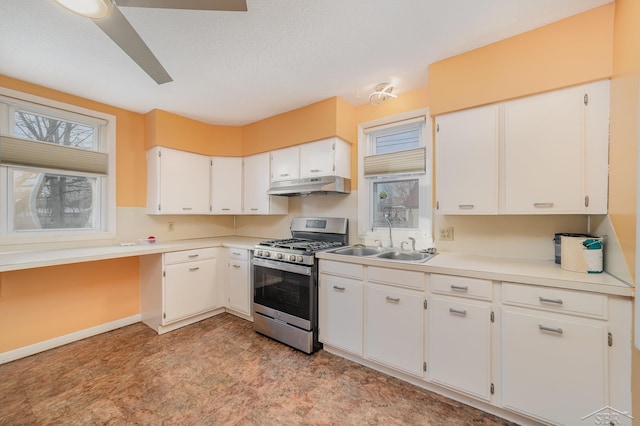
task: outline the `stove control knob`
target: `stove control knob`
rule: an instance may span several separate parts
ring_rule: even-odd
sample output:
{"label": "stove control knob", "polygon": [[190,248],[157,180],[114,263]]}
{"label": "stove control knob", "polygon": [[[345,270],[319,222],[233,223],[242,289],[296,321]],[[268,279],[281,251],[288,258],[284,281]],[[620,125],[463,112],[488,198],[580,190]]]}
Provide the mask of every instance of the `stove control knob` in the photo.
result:
{"label": "stove control knob", "polygon": [[276,258],[279,259],[283,259],[283,254],[281,253],[276,253]]}
{"label": "stove control knob", "polygon": [[262,250],[258,250],[257,252],[256,250],[256,256],[262,256],[263,254]]}
{"label": "stove control knob", "polygon": [[288,260],[292,262],[295,262],[296,260],[296,255],[291,254],[290,256],[289,254],[289,258]]}
{"label": "stove control knob", "polygon": [[303,262],[303,256],[299,256],[301,255],[297,256],[296,261],[299,262]]}
{"label": "stove control knob", "polygon": [[270,252],[266,251],[263,252],[264,257],[270,257]]}

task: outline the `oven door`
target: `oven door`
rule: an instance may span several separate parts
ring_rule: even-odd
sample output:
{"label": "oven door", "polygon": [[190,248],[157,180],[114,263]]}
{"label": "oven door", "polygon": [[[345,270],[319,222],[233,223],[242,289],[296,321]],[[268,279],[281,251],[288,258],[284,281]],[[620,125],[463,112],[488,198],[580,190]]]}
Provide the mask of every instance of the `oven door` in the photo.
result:
{"label": "oven door", "polygon": [[315,309],[313,307],[315,300],[314,290],[315,282],[313,267],[259,258],[254,258],[252,262],[253,266],[254,307],[255,311],[276,319],[307,330],[313,330]]}

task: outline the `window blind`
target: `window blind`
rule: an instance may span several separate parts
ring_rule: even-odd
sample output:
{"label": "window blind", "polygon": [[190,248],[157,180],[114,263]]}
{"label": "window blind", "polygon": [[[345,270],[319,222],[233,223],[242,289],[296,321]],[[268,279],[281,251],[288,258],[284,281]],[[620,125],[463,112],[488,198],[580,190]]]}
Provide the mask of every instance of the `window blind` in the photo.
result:
{"label": "window blind", "polygon": [[422,174],[426,173],[426,151],[424,147],[419,148],[389,153],[364,156],[364,177],[370,177],[384,175],[409,174]]}
{"label": "window blind", "polygon": [[70,171],[92,173],[106,175],[108,170],[108,155],[102,152],[92,151],[44,142],[5,136],[0,136],[0,165],[13,165],[55,169]]}

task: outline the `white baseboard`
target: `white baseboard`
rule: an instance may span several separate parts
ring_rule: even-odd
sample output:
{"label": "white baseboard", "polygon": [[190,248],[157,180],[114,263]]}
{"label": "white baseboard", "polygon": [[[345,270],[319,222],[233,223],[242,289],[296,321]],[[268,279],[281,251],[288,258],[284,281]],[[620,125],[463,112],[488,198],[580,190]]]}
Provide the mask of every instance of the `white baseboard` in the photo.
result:
{"label": "white baseboard", "polygon": [[96,326],[51,339],[27,346],[6,352],[0,354],[0,364],[6,363],[41,352],[89,337],[130,325],[141,321],[141,315],[137,314],[132,316]]}

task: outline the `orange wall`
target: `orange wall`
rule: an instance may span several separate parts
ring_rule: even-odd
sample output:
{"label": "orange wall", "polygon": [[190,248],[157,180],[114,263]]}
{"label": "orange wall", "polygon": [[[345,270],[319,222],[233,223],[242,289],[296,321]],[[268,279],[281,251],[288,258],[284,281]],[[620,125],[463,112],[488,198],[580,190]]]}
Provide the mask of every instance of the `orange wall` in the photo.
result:
{"label": "orange wall", "polygon": [[130,258],[118,259],[0,273],[0,321],[3,325],[0,329],[0,353],[15,349],[134,315],[139,314],[139,265],[138,258]]}
{"label": "orange wall", "polygon": [[225,126],[211,125],[157,109],[145,114],[145,150],[157,145],[207,155],[234,156],[242,156],[242,135],[241,128],[236,126]]}
{"label": "orange wall", "polygon": [[274,116],[243,126],[242,131],[243,155],[249,155],[336,136],[338,129],[337,116],[339,104],[344,110],[344,106],[338,98],[334,97],[310,105]]}
{"label": "orange wall", "polygon": [[608,78],[612,75],[613,31],[615,3],[606,5],[463,54],[429,65],[430,110],[433,115],[523,96],[595,80]]}

